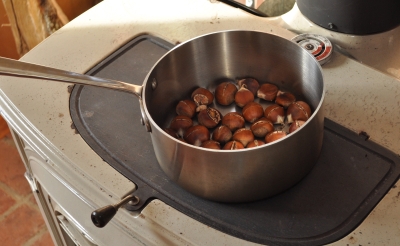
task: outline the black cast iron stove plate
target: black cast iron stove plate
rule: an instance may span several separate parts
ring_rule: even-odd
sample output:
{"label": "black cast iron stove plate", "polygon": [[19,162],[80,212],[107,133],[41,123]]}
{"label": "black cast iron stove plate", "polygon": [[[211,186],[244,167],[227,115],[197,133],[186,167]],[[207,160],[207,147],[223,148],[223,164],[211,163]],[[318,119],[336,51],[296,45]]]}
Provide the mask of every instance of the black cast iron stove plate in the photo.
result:
{"label": "black cast iron stove plate", "polygon": [[[75,86],[71,94],[70,105],[71,115],[77,130],[89,145],[110,165],[138,186],[136,193],[142,201],[158,199],[185,214],[203,223],[223,232],[242,239],[262,244],[275,245],[320,245],[333,242],[347,235],[359,225],[399,178],[400,168],[400,161],[398,156],[384,148],[327,119],[325,124],[323,148],[318,162],[309,175],[296,185],[285,192],[268,199],[249,203],[230,204],[213,202],[192,195],[170,181],[160,169],[153,150],[150,135],[140,123],[140,113],[138,100],[134,95],[124,92],[87,86]],[[140,85],[155,62],[173,46],[168,43],[152,36],[142,36],[133,40],[118,50],[91,70],[87,74],[124,81]]]}

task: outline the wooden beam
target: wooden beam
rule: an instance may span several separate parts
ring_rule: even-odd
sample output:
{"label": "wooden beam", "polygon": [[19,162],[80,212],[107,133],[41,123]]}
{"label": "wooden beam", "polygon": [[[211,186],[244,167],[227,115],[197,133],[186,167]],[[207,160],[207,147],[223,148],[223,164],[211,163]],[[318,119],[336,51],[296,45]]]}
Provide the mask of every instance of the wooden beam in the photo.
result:
{"label": "wooden beam", "polygon": [[11,27],[10,23],[5,11],[3,4],[0,1],[0,52],[0,56],[15,59],[19,59],[19,55],[17,52]]}
{"label": "wooden beam", "polygon": [[54,4],[54,0],[2,0],[10,22],[18,53],[22,56],[39,43],[55,31],[69,21],[62,12],[58,5]]}

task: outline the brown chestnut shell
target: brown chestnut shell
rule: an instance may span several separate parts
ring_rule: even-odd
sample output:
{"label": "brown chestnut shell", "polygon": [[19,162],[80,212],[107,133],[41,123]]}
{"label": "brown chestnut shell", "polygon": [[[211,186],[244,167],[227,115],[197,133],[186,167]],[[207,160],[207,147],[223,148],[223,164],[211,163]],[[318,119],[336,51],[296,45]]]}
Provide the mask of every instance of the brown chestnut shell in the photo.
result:
{"label": "brown chestnut shell", "polygon": [[254,100],[254,95],[251,91],[246,88],[246,85],[243,85],[237,92],[235,95],[235,101],[236,105],[240,107],[244,107],[247,103],[255,101]]}
{"label": "brown chestnut shell", "polygon": [[169,135],[174,138],[178,138],[179,137],[176,131],[171,128],[165,128],[164,131]]}
{"label": "brown chestnut shell", "polygon": [[258,103],[254,102],[249,102],[243,107],[242,114],[245,120],[251,123],[253,123],[257,120],[261,118],[264,114],[264,110],[262,106]]}
{"label": "brown chestnut shell", "polygon": [[296,101],[296,98],[293,94],[289,92],[278,91],[275,101],[275,103],[286,108],[292,103]]}
{"label": "brown chestnut shell", "polygon": [[301,127],[307,122],[305,121],[300,120],[296,120],[290,125],[289,129],[289,133],[291,133],[297,130]]}
{"label": "brown chestnut shell", "polygon": [[264,117],[254,122],[250,127],[250,129],[253,133],[255,137],[263,138],[269,133],[275,130],[272,122],[266,118]]}
{"label": "brown chestnut shell", "polygon": [[252,92],[253,96],[255,96],[256,95],[258,90],[260,86],[258,81],[256,79],[252,78],[245,78],[237,81],[239,87],[242,87],[244,84],[248,90]]}
{"label": "brown chestnut shell", "polygon": [[218,103],[225,106],[229,105],[234,102],[236,92],[238,91],[236,85],[231,82],[223,82],[216,87],[215,94],[215,98]]}
{"label": "brown chestnut shell", "polygon": [[177,115],[182,115],[191,118],[193,117],[196,111],[196,106],[195,102],[189,99],[185,99],[187,100],[182,100],[179,102],[178,103],[176,107],[176,111]]}
{"label": "brown chestnut shell", "polygon": [[198,88],[194,91],[193,92],[191,96],[192,100],[195,102],[197,106],[202,105],[209,105],[213,102],[214,98],[214,95],[208,90],[204,88],[200,87],[201,88]]}
{"label": "brown chestnut shell", "polygon": [[247,148],[251,148],[260,146],[265,144],[266,143],[260,140],[255,140],[250,142],[249,142],[246,147]]}
{"label": "brown chestnut shell", "polygon": [[232,139],[232,135],[233,135],[231,131],[227,126],[223,125],[221,125],[214,130],[212,135],[212,139],[222,144],[224,144]]}
{"label": "brown chestnut shell", "polygon": [[304,121],[308,120],[311,115],[311,110],[309,106],[306,102],[302,101],[296,101],[288,106],[286,114],[288,123],[291,123],[296,120],[300,120]]}
{"label": "brown chestnut shell", "polygon": [[219,142],[212,140],[207,140],[203,142],[200,146],[201,147],[211,149],[219,149],[217,150],[221,149],[221,146]]}
{"label": "brown chestnut shell", "polygon": [[218,125],[218,124],[221,120],[222,117],[220,112],[214,108],[209,107],[204,110],[202,110],[199,112],[197,117],[199,124],[204,126],[208,128],[213,128]]}
{"label": "brown chestnut shell", "polygon": [[181,115],[177,115],[179,116],[174,117],[171,122],[169,128],[173,129],[175,131],[179,134],[180,131],[184,131],[193,125],[193,123],[192,119],[186,116]]}
{"label": "brown chestnut shell", "polygon": [[254,140],[254,136],[251,130],[245,128],[241,128],[234,132],[233,136],[232,137],[233,140],[241,142],[245,147],[249,142],[250,142]]}
{"label": "brown chestnut shell", "polygon": [[245,148],[241,142],[232,140],[232,141],[227,142],[222,149],[225,150],[232,150],[243,149]]}
{"label": "brown chestnut shell", "polygon": [[188,143],[196,146],[200,146],[202,143],[202,142],[206,141],[210,139],[210,134],[209,129],[204,126],[200,125],[196,125],[187,129],[184,135],[184,140]]}
{"label": "brown chestnut shell", "polygon": [[179,137],[178,140],[182,142],[186,143],[188,142],[181,137]]}
{"label": "brown chestnut shell", "polygon": [[237,112],[229,112],[223,116],[221,123],[222,125],[226,125],[232,132],[236,131],[236,130],[244,127],[245,125],[245,120],[241,114]]}
{"label": "brown chestnut shell", "polygon": [[283,107],[276,104],[274,104],[267,107],[264,112],[264,116],[274,124],[284,124],[285,116],[285,112]]}
{"label": "brown chestnut shell", "polygon": [[274,101],[277,95],[279,89],[278,88],[276,85],[269,83],[264,83],[266,84],[262,84],[257,92],[257,97],[267,101]]}
{"label": "brown chestnut shell", "polygon": [[286,132],[282,131],[276,131],[272,132],[266,135],[265,140],[266,143],[270,143],[278,140],[287,136]]}

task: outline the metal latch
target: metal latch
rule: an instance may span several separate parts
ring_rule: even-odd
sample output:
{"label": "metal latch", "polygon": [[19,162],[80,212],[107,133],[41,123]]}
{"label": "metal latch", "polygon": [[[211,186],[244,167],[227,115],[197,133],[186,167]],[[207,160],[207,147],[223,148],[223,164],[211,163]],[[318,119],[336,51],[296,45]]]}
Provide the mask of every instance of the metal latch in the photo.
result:
{"label": "metal latch", "polygon": [[24,175],[28,182],[33,192],[39,193],[39,190],[36,184],[36,180],[33,178],[32,174],[28,173],[30,172],[25,172],[25,174]]}

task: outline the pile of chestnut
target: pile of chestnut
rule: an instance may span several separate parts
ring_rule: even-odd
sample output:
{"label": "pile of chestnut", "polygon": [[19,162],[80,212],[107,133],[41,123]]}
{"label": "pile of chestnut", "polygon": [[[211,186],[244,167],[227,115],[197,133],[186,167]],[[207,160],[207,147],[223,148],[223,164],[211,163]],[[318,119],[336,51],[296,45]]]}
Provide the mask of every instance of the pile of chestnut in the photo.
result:
{"label": "pile of chestnut", "polygon": [[[308,120],[311,115],[311,110],[308,104],[303,101],[297,101],[295,96],[291,92],[282,91],[275,85],[271,83],[265,83],[260,85],[256,79],[250,78],[241,79],[236,82],[230,81],[226,81],[219,84],[216,88],[214,94],[210,91],[204,88],[198,88],[192,92],[191,99],[181,100],[176,106],[176,110],[177,116],[171,120],[169,127],[164,130],[172,136],[185,142],[197,146],[213,149],[233,150],[254,147],[275,141],[298,129]],[[215,108],[211,107],[214,100],[220,105],[225,106],[235,103],[238,107],[242,108],[241,113],[237,112],[230,112],[223,115]],[[264,109],[262,105],[254,100],[258,98],[271,103]]]}

